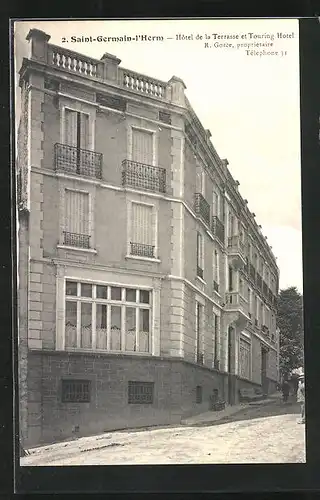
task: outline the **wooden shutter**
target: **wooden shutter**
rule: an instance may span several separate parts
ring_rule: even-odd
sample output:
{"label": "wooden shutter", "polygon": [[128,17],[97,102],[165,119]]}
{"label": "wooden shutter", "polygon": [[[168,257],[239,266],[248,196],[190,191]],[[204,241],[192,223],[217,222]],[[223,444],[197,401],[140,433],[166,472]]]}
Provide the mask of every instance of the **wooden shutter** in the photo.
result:
{"label": "wooden shutter", "polygon": [[89,234],[89,194],[70,190],[65,190],[65,230],[71,233],[87,235]]}
{"label": "wooden shutter", "polygon": [[152,207],[147,206],[134,203],[132,205],[132,242],[137,243],[148,245],[153,245],[153,236],[152,213]]}
{"label": "wooden shutter", "polygon": [[153,133],[149,132],[133,129],[132,134],[133,132],[132,151],[132,160],[136,162],[142,163],[148,165],[153,165]]}
{"label": "wooden shutter", "polygon": [[78,112],[67,109],[65,109],[65,135],[64,140],[65,144],[69,145],[70,146],[77,146],[77,113]]}
{"label": "wooden shutter", "polygon": [[82,149],[89,150],[89,117],[88,115],[84,113],[80,113],[80,148]]}

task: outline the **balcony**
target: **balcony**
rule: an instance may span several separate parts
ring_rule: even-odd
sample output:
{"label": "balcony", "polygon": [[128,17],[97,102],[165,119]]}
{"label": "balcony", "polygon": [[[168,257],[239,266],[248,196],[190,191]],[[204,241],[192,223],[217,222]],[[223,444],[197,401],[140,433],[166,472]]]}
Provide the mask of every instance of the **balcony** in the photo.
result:
{"label": "balcony", "polygon": [[235,235],[228,238],[228,246],[227,248],[229,257],[233,268],[237,270],[243,268],[246,263],[245,250],[244,245],[239,235]]}
{"label": "balcony", "polygon": [[90,247],[90,235],[81,234],[64,231],[63,233],[64,237],[63,243],[64,245],[73,247],[89,249]]}
{"label": "balcony", "polygon": [[122,185],[155,192],[164,193],[166,192],[166,172],[165,168],[145,164],[125,159],[122,163]]}
{"label": "balcony", "polygon": [[103,155],[99,153],[64,144],[56,143],[54,147],[55,169],[58,172],[62,172],[76,174],[82,176],[100,179],[102,178],[102,167]]}
{"label": "balcony", "polygon": [[234,323],[236,327],[240,329],[244,329],[248,323],[250,319],[248,312],[248,304],[246,300],[241,296],[239,292],[235,292],[227,292],[225,296],[225,312],[228,314],[227,321],[228,324]]}
{"label": "balcony", "polygon": [[224,245],[225,235],[224,225],[223,224],[217,216],[213,216],[212,218],[212,222],[211,229],[213,234],[217,237],[220,242]]}
{"label": "balcony", "polygon": [[210,206],[201,193],[195,193],[195,201],[194,208],[197,216],[201,218],[203,222],[209,226],[210,226]]}
{"label": "balcony", "polygon": [[155,258],[154,252],[155,250],[155,246],[153,245],[141,244],[143,243],[130,242],[130,254],[136,256],[151,258]]}

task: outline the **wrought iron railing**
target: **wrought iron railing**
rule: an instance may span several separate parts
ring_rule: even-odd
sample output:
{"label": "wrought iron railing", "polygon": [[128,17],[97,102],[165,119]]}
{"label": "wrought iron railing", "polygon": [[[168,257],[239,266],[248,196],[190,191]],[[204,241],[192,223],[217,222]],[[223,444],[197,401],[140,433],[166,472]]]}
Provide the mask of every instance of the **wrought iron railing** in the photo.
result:
{"label": "wrought iron railing", "polygon": [[102,161],[103,157],[102,153],[98,153],[93,151],[87,150],[64,144],[56,143],[54,148],[55,160],[55,167],[56,171],[61,171],[99,179],[102,179]]}
{"label": "wrought iron railing", "polygon": [[213,216],[212,219],[212,224],[211,226],[212,232],[219,240],[222,244],[224,244],[225,232],[224,226],[223,224],[217,216]]}
{"label": "wrought iron railing", "polygon": [[81,248],[90,248],[90,235],[76,233],[64,231],[63,233],[64,237],[63,243],[67,246],[71,246]]}
{"label": "wrought iron railing", "polygon": [[196,214],[208,225],[210,225],[210,206],[201,193],[195,193],[195,204],[194,206]]}
{"label": "wrought iron railing", "polygon": [[202,280],[204,276],[204,274],[203,269],[201,267],[197,266],[197,276],[201,278]]}
{"label": "wrought iron railing", "polygon": [[154,245],[142,244],[143,243],[130,242],[130,254],[132,255],[145,257],[154,258],[155,245],[154,247]]}
{"label": "wrought iron railing", "polygon": [[166,193],[166,172],[165,168],[145,164],[125,159],[122,163],[122,182],[123,186],[129,186],[162,193]]}
{"label": "wrought iron railing", "polygon": [[213,281],[213,287],[214,291],[219,292],[219,283],[218,283],[215,281]]}

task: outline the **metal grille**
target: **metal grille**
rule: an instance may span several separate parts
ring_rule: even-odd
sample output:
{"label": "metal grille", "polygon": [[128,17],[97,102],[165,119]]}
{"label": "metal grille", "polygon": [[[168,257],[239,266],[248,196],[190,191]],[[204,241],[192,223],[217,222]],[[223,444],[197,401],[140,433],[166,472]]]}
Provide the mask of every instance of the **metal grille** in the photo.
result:
{"label": "metal grille", "polygon": [[102,153],[98,153],[93,151],[79,148],[76,146],[71,146],[57,143],[55,146],[55,165],[56,171],[60,171],[77,174],[83,176],[101,179],[102,177],[102,161],[103,157]]}
{"label": "metal grille", "polygon": [[122,163],[122,182],[123,186],[131,186],[136,188],[140,188],[156,192],[166,193],[166,171],[164,168],[148,165],[141,163],[129,160],[124,160]]}
{"label": "metal grille", "polygon": [[90,248],[90,235],[87,235],[74,233],[63,231],[64,237],[64,245],[68,246],[72,246],[80,248]]}
{"label": "metal grille", "polygon": [[90,402],[90,381],[86,380],[62,380],[62,402]]}
{"label": "metal grille", "polygon": [[213,281],[213,287],[214,291],[219,292],[219,284],[215,281]]}
{"label": "metal grille", "polygon": [[154,394],[154,382],[148,382],[128,381],[128,404],[153,404]]}
{"label": "metal grille", "polygon": [[213,216],[212,219],[212,232],[219,240],[223,245],[224,243],[224,239],[225,235],[224,226],[217,216]]}
{"label": "metal grille", "polygon": [[196,386],[196,404],[201,404],[202,402],[202,386]]}
{"label": "metal grille", "polygon": [[141,256],[145,257],[154,258],[154,252],[155,246],[153,245],[149,245],[140,243],[130,242],[130,254],[133,255]]}
{"label": "metal grille", "polygon": [[126,109],[127,103],[125,99],[118,97],[98,94],[96,98],[97,102],[103,106],[122,111],[126,111]]}
{"label": "metal grille", "polygon": [[171,125],[171,117],[170,113],[165,112],[161,111],[159,111],[159,121],[161,121],[163,122]]}
{"label": "metal grille", "polygon": [[197,215],[201,217],[204,222],[208,225],[210,225],[210,206],[201,193],[195,193],[195,211]]}
{"label": "metal grille", "polygon": [[201,267],[197,266],[197,276],[203,279],[203,274],[204,276],[203,272],[203,269]]}

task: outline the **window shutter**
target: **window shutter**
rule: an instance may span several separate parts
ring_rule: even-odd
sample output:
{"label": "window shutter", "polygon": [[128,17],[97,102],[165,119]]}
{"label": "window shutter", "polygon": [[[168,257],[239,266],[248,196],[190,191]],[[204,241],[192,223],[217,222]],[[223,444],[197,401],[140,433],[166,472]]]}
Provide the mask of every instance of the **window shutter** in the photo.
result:
{"label": "window shutter", "polygon": [[76,192],[78,191],[65,190],[65,230],[71,233],[87,235],[89,234],[89,197],[88,193]]}
{"label": "window shutter", "polygon": [[67,109],[65,109],[65,144],[69,145],[70,146],[77,146],[77,113],[78,112]]}
{"label": "window shutter", "polygon": [[80,116],[80,148],[83,149],[88,150],[89,148],[89,117],[86,113],[81,113]]}
{"label": "window shutter", "polygon": [[132,242],[137,243],[148,245],[153,245],[153,236],[152,213],[152,207],[151,207],[134,203],[132,205]]}
{"label": "window shutter", "polygon": [[136,162],[142,163],[148,165],[153,165],[153,134],[149,132],[133,129],[132,155],[132,160]]}

